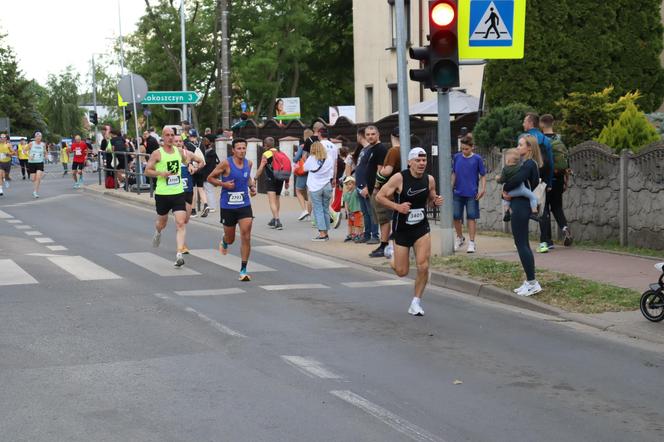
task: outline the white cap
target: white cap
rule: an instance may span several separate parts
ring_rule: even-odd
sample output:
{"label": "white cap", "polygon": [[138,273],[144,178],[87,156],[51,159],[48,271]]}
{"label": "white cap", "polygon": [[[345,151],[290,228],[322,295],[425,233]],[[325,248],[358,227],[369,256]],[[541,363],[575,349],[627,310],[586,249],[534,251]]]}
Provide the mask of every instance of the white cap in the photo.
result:
{"label": "white cap", "polygon": [[426,152],[423,148],[419,147],[415,147],[410,150],[408,155],[408,159],[409,161],[415,159],[419,157],[424,156],[426,157]]}

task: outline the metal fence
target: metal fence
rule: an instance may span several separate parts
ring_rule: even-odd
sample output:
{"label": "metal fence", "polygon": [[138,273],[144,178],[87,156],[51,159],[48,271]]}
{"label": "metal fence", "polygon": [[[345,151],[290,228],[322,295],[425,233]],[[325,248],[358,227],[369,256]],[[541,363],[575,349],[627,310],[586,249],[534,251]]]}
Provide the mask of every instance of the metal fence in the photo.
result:
{"label": "metal fence", "polygon": [[[151,197],[153,196],[154,186],[154,178],[145,176],[145,165],[150,155],[144,153],[128,152],[106,152],[100,150],[97,154],[97,161],[99,162],[98,175],[99,184],[103,185],[102,171],[107,176],[113,176],[115,189],[119,189],[118,176],[119,170],[124,176],[123,189],[128,192],[132,191],[138,194],[148,191]],[[123,158],[124,167],[120,169],[116,167],[119,162],[118,158]],[[138,172],[136,168],[137,160],[142,162],[141,173]]]}

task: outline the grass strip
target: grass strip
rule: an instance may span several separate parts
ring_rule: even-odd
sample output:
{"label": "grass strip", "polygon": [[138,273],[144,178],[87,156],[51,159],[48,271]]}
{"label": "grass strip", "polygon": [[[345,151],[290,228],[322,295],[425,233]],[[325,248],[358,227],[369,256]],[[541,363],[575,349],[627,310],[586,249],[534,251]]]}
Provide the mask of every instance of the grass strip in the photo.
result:
{"label": "grass strip", "polygon": [[[591,314],[596,313],[637,310],[641,294],[631,289],[622,288],[573,276],[541,269],[537,269],[537,278],[544,291],[532,297],[537,300],[563,309],[570,312]],[[520,285],[523,280],[523,270],[519,263],[509,262],[480,257],[473,258],[458,256],[451,257],[432,257],[432,269],[449,273],[453,273],[496,286],[509,291]]]}

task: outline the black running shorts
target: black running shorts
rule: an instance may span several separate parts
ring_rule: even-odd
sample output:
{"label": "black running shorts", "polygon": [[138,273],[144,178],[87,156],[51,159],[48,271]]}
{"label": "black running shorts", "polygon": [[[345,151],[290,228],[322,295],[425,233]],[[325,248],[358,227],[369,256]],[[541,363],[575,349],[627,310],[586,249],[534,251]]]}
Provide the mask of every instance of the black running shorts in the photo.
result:
{"label": "black running shorts", "polygon": [[184,194],[186,203],[190,205],[193,203],[193,197],[194,193],[192,192],[185,192]]}
{"label": "black running shorts", "polygon": [[84,169],[85,163],[76,162],[72,162],[72,171],[79,170],[83,171]]}
{"label": "black running shorts", "polygon": [[241,207],[243,208],[232,209],[228,209],[220,208],[220,222],[225,226],[232,227],[236,226],[239,220],[246,218],[253,218],[253,212],[251,206]]}
{"label": "black running shorts", "polygon": [[43,162],[41,163],[28,163],[28,173],[30,174],[34,174],[38,171],[44,171],[44,164]]}
{"label": "black running shorts", "polygon": [[397,231],[393,232],[392,237],[396,244],[400,246],[412,248],[416,241],[430,232],[430,227],[428,223],[426,223],[415,228],[401,231]]}
{"label": "black running shorts", "polygon": [[160,195],[156,194],[155,197],[156,210],[158,215],[161,216],[167,215],[171,211],[175,212],[180,211],[186,211],[185,192],[173,195]]}

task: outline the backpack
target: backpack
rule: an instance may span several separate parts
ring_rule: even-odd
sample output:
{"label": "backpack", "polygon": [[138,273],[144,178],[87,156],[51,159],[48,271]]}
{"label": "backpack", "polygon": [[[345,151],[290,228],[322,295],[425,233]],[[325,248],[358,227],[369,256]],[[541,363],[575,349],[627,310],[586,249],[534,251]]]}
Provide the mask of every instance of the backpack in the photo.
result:
{"label": "backpack", "polygon": [[105,179],[105,188],[108,189],[115,189],[115,180],[113,175],[108,175]]}
{"label": "backpack", "polygon": [[553,168],[555,172],[562,171],[569,169],[569,153],[567,148],[559,137],[554,137],[556,138],[551,139],[553,158],[554,163]]}
{"label": "backpack", "polygon": [[291,162],[287,155],[279,150],[273,149],[272,152],[273,154],[272,169],[275,180],[284,181],[289,180],[292,172]]}

